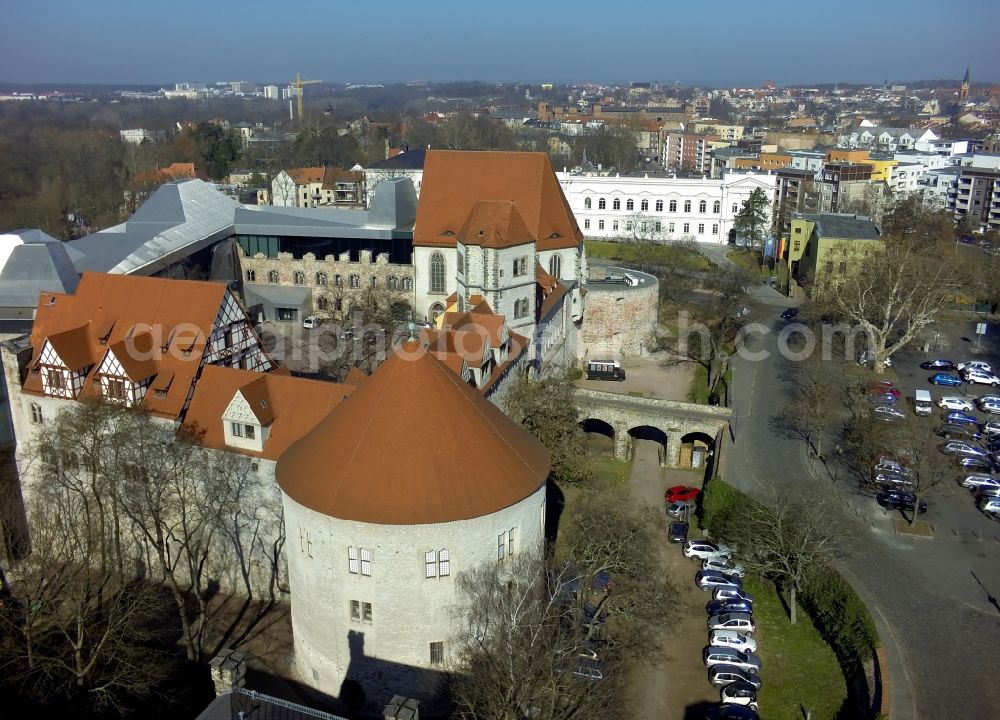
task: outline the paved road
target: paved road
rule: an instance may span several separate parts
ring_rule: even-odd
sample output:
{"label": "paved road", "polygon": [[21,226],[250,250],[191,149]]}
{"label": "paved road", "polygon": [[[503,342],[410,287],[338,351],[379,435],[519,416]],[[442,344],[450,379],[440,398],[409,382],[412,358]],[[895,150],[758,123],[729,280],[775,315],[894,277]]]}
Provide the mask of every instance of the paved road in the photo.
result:
{"label": "paved road", "polygon": [[[893,717],[908,720],[953,717],[997,717],[1000,706],[1000,684],[995,682],[996,647],[1000,646],[1000,611],[987,600],[991,594],[1000,595],[1000,540],[965,532],[956,537],[940,532],[934,540],[912,539],[895,534],[876,510],[859,519],[850,507],[873,509],[873,502],[848,497],[843,518],[852,530],[841,565],[874,614],[889,656]],[[779,415],[792,392],[790,363],[777,353],[777,332],[770,333],[750,348],[768,350],[772,357],[755,363],[738,357],[733,363],[735,445],[727,460],[726,479],[744,491],[757,493],[765,482],[791,492],[813,492],[831,481],[810,471],[805,465],[802,441],[773,432],[770,420]],[[760,308],[757,317],[776,332],[783,326],[776,308]],[[953,498],[957,503],[968,498]]]}

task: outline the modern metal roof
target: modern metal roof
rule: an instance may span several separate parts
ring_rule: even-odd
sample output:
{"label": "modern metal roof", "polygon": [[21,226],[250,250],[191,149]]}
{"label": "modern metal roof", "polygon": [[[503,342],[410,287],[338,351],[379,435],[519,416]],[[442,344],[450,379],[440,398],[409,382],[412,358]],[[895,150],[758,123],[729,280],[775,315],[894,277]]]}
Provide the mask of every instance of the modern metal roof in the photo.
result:
{"label": "modern metal roof", "polygon": [[73,256],[77,254],[64,243],[37,229],[31,229],[0,235],[0,306],[6,314],[15,309],[36,308],[39,295],[43,292],[72,293],[76,288],[79,278],[73,262]]}

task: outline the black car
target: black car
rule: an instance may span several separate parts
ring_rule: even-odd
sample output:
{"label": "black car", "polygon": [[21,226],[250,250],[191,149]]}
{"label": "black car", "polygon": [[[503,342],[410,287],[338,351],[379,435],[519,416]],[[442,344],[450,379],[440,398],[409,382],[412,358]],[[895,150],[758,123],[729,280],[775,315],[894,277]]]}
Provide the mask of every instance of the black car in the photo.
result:
{"label": "black car", "polygon": [[946,372],[951,371],[956,369],[956,365],[953,361],[940,359],[934,359],[936,360],[926,361],[920,364],[920,368],[926,370],[937,370]]}
{"label": "black car", "polygon": [[687,538],[689,526],[687,522],[680,521],[671,523],[668,529],[668,538],[671,543],[683,544]]}
{"label": "black car", "polygon": [[[888,491],[878,493],[875,498],[877,503],[883,508],[887,510],[892,510],[913,511],[916,498],[913,493],[897,491]],[[920,500],[918,513],[924,513],[927,509],[927,504],[924,500]]]}
{"label": "black car", "polygon": [[981,434],[974,426],[951,423],[947,423],[940,426],[935,432],[936,435],[947,439],[952,439],[972,441],[980,439]]}
{"label": "black car", "polygon": [[799,314],[799,308],[790,307],[783,311],[781,315],[781,319],[791,319],[795,317]]}
{"label": "black car", "polygon": [[729,599],[724,600],[712,600],[707,603],[706,610],[709,616],[732,612],[752,614],[753,610],[753,604],[745,600]]}

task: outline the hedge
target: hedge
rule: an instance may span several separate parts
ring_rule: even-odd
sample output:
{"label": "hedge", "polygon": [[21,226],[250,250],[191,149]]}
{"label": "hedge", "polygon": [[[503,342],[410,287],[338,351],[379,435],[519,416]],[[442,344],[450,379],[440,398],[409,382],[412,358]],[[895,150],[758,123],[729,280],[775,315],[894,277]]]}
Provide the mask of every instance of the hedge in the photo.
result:
{"label": "hedge", "polygon": [[[847,677],[857,672],[861,664],[872,657],[880,640],[872,618],[866,607],[849,583],[829,564],[823,562],[806,572],[798,598],[823,638],[835,652]],[[739,523],[745,509],[759,502],[716,477],[707,483],[703,493],[700,511],[701,525],[710,535],[724,540],[739,536]]]}

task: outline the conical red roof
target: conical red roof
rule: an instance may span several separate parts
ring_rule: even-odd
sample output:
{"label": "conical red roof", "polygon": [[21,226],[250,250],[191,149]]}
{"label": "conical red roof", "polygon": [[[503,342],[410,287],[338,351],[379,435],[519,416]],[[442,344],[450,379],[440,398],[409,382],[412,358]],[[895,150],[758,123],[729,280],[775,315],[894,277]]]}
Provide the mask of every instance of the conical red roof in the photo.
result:
{"label": "conical red roof", "polygon": [[454,374],[445,365],[412,342],[406,344],[310,432],[287,449],[276,464],[276,480],[283,491],[300,505],[336,518],[381,524],[431,524],[480,517],[513,505],[540,489],[550,470],[550,455],[540,442]]}

